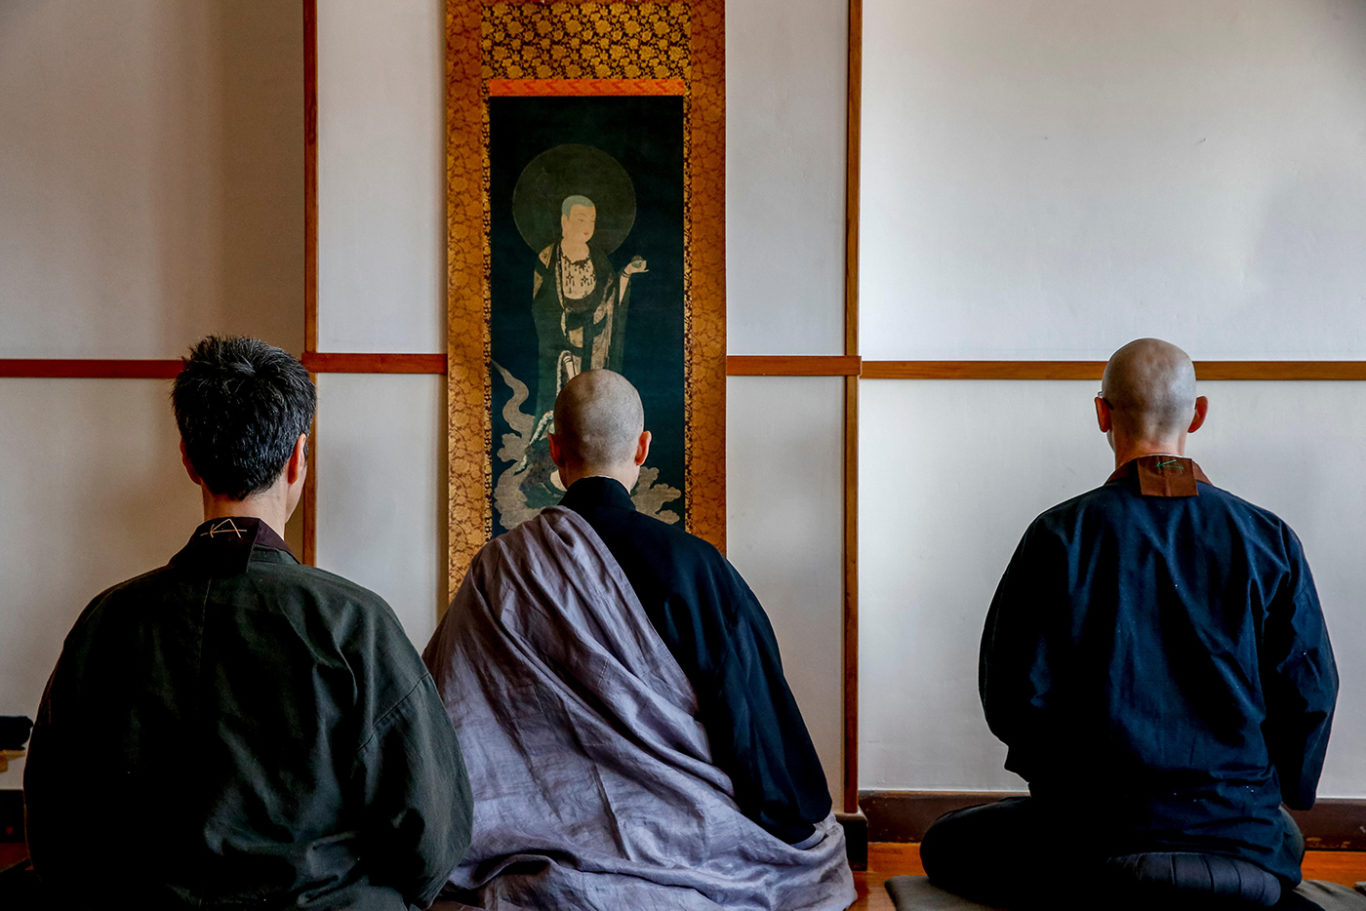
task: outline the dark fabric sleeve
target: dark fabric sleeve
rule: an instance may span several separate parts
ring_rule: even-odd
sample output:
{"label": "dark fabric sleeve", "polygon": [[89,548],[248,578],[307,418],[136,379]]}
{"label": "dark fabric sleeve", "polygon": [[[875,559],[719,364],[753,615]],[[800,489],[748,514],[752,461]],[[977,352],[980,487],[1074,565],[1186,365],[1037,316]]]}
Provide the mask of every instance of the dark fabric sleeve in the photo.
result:
{"label": "dark fabric sleeve", "polygon": [[68,736],[70,728],[59,723],[59,713],[54,711],[54,689],[60,691],[66,687],[57,680],[61,662],[49,680],[38,710],[25,764],[24,791],[28,846],[35,869],[45,882],[50,884],[80,882],[79,859],[95,847],[84,834],[88,827],[81,824],[82,784],[88,778],[74,764],[82,754]]}
{"label": "dark fabric sleeve", "polygon": [[1294,809],[1308,809],[1312,806],[1327,747],[1339,681],[1331,646],[1313,581],[1298,538],[1287,528],[1285,532],[1285,549],[1292,570],[1267,613],[1263,637],[1262,673],[1267,715],[1263,729],[1271,759],[1277,770],[1284,802]]}
{"label": "dark fabric sleeve", "polygon": [[110,796],[111,783],[105,780],[103,754],[109,745],[97,743],[83,712],[88,700],[81,691],[79,670],[89,662],[81,631],[85,617],[95,608],[92,602],[67,638],[41,699],[27,751],[24,774],[24,795],[28,844],[33,867],[47,888],[60,887],[64,895],[99,881],[101,860],[110,853],[98,840],[108,834],[90,821],[107,818],[104,806]]}
{"label": "dark fabric sleeve", "polygon": [[702,721],[708,732],[714,762],[730,776],[740,810],[768,831],[792,844],[811,836],[815,824],[829,815],[832,803],[822,767],[798,707],[783,674],[777,642],[770,623],[760,603],[736,571],[723,561],[716,584],[730,616],[711,615],[726,626],[717,636],[704,635],[715,650],[702,649],[698,694]]}
{"label": "dark fabric sleeve", "polygon": [[1049,637],[1045,621],[1052,601],[1059,597],[1058,573],[1065,572],[1065,563],[1058,565],[1059,554],[1052,553],[1046,538],[1032,525],[1020,542],[999,583],[986,617],[979,654],[979,693],[989,728],[1009,749],[1005,767],[1030,781],[1038,770],[1039,760],[1035,746],[1045,729],[1044,720],[1052,679]]}
{"label": "dark fabric sleeve", "polygon": [[431,678],[425,671],[409,692],[380,718],[357,758],[365,791],[367,864],[372,882],[396,888],[409,904],[424,908],[431,903],[469,845],[473,810],[468,778],[456,738]]}

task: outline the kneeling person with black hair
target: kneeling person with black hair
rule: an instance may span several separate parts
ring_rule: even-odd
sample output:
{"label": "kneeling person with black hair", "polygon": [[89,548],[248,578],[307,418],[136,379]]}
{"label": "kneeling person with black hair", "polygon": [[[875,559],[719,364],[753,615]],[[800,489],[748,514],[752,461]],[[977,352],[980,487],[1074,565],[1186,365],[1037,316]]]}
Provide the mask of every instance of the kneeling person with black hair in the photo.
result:
{"label": "kneeling person with black hair", "polygon": [[113,587],[94,599],[71,629],[40,706],[26,770],[25,785],[32,861],[50,899],[61,907],[103,906],[111,896],[136,899],[146,908],[232,907],[398,909],[429,904],[468,845],[472,803],[459,747],[430,677],[390,608],[375,594],[339,577],[298,563],[279,535],[302,493],[316,393],[305,368],[286,352],[253,339],[209,337],[196,345],[175,382],[173,397],[185,469],[202,490],[205,521],[168,565]]}

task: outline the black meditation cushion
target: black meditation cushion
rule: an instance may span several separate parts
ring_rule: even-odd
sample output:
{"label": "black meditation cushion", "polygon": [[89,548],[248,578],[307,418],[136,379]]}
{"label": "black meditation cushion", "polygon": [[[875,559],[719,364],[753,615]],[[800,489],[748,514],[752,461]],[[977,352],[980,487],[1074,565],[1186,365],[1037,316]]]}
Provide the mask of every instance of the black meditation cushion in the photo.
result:
{"label": "black meditation cushion", "polygon": [[[925,876],[897,876],[886,880],[886,887],[894,905],[900,911],[997,911],[1001,910],[964,899],[933,886]],[[1343,885],[1315,881],[1303,882],[1293,893],[1283,897],[1276,907],[1285,911],[1366,911],[1366,894]],[[1076,885],[1063,876],[1059,876],[1058,899],[1053,908],[1077,907],[1095,909],[1105,908],[1104,904],[1091,897],[1075,894]],[[1158,902],[1153,905],[1154,911],[1169,911],[1170,902]]]}

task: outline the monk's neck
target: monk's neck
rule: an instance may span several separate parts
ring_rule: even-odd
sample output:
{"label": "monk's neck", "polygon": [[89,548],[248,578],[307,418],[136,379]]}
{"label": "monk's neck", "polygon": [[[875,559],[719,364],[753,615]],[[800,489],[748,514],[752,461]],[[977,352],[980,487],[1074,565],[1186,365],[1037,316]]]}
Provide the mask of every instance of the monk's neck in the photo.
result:
{"label": "monk's neck", "polygon": [[268,491],[262,495],[249,497],[243,500],[234,500],[214,495],[204,488],[203,505],[204,521],[233,517],[238,518],[256,518],[271,528],[278,535],[283,536],[290,511],[285,497],[272,495],[274,491]]}
{"label": "monk's neck", "polygon": [[1185,442],[1184,438],[1179,440],[1138,441],[1114,439],[1115,468],[1117,468],[1136,459],[1149,456],[1185,457]]}

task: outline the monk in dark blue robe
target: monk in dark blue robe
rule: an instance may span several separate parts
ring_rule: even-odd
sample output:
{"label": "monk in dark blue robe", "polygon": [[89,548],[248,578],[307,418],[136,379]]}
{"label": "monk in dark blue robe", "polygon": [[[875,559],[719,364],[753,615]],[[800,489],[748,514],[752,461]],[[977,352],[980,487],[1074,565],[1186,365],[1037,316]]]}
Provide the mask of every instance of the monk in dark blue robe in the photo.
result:
{"label": "monk in dark blue robe", "polygon": [[25,775],[29,848],[52,907],[402,909],[429,905],[468,843],[472,807],[461,753],[430,676],[389,607],[374,592],[297,561],[279,535],[302,490],[315,394],[307,371],[292,356],[255,340],[209,338],[196,348],[177,380],[173,396],[186,468],[202,489],[206,520],[169,564],[109,589],[91,602],[71,630],[41,702]]}
{"label": "monk in dark blue robe", "polygon": [[1103,894],[1089,893],[1086,906],[1106,908],[1155,901],[1203,907],[1272,907],[1299,882],[1304,841],[1282,804],[1302,810],[1312,806],[1329,736],[1338,679],[1320,605],[1300,541],[1280,518],[1214,485],[1197,464],[1184,457],[1185,437],[1203,424],[1208,402],[1195,394],[1194,369],[1183,351],[1157,339],[1141,339],[1120,349],[1108,363],[1096,405],[1099,427],[1109,436],[1118,468],[1104,485],[1042,513],[1026,531],[997,589],[985,623],[978,670],[981,696],[990,729],[1009,747],[1005,766],[1027,780],[1031,796],[959,811],[938,820],[925,836],[921,855],[933,882],[991,904],[1067,905],[1051,887],[1062,856]]}

